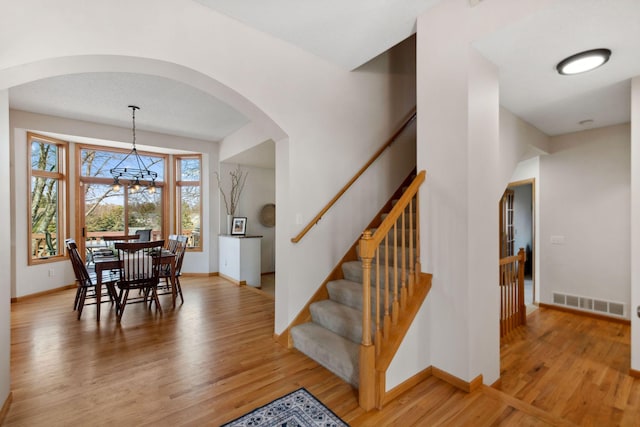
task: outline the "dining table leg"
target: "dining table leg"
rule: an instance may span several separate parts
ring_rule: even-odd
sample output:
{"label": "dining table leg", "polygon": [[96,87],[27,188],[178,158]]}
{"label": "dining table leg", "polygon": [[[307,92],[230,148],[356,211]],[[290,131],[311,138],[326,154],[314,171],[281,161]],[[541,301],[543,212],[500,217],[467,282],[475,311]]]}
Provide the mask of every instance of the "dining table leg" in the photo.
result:
{"label": "dining table leg", "polygon": [[99,323],[100,319],[101,300],[102,290],[101,292],[102,284],[102,271],[97,266],[96,269],[96,303],[97,307],[96,310],[97,320]]}

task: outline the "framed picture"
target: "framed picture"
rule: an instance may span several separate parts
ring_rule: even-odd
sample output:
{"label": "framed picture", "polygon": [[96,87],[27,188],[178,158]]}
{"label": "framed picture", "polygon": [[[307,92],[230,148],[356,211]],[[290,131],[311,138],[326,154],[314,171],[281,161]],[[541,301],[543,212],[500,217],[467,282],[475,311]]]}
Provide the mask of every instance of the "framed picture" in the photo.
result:
{"label": "framed picture", "polygon": [[247,218],[245,217],[233,217],[232,222],[231,231],[231,235],[245,235],[246,231],[246,226]]}

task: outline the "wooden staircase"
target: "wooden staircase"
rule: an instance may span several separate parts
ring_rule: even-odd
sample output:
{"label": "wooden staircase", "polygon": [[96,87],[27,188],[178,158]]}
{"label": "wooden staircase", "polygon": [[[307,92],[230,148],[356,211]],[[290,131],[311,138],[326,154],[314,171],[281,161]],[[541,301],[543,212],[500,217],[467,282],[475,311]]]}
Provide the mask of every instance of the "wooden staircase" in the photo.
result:
{"label": "wooden staircase", "polygon": [[421,273],[419,258],[418,190],[426,176],[423,170],[413,179],[409,178],[377,215],[292,323],[281,336],[285,345],[296,348],[359,389],[359,405],[366,410],[382,407],[385,400],[385,384],[386,372],[414,318],[426,297],[431,285],[431,275]]}

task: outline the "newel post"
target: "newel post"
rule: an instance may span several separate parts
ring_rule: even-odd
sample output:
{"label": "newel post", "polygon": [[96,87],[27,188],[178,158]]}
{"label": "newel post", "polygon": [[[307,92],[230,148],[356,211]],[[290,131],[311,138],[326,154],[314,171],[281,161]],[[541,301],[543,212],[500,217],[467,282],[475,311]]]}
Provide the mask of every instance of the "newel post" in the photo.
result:
{"label": "newel post", "polygon": [[368,411],[374,409],[376,402],[375,369],[375,347],[372,342],[371,337],[371,288],[370,284],[372,261],[373,255],[370,245],[372,237],[371,231],[366,230],[363,235],[360,241],[360,253],[362,258],[363,276],[362,340],[360,348],[359,367],[359,404],[364,410]]}
{"label": "newel post", "polygon": [[526,324],[526,309],[524,299],[524,271],[526,259],[526,254],[523,247],[519,249],[518,256],[518,308],[521,322],[522,326]]}

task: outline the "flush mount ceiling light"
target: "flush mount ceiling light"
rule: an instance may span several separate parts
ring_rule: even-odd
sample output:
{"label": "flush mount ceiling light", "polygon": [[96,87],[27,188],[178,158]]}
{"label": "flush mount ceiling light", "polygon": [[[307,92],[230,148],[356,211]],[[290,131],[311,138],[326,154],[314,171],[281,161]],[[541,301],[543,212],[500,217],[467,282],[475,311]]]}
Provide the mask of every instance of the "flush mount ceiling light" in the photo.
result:
{"label": "flush mount ceiling light", "polygon": [[574,75],[592,70],[606,63],[609,59],[611,54],[611,50],[603,48],[585,51],[568,57],[560,62],[556,67],[559,74],[566,75]]}

